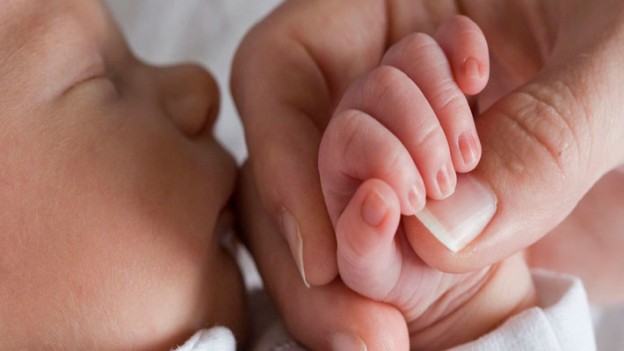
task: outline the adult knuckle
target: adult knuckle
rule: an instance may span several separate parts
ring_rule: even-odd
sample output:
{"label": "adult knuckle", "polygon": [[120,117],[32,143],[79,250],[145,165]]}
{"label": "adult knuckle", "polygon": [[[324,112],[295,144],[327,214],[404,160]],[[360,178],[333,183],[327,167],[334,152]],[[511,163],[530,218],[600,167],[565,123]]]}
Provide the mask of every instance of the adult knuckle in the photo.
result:
{"label": "adult knuckle", "polygon": [[[578,107],[575,99],[567,94],[562,94],[559,84],[550,87],[536,86],[528,86],[523,89],[510,94],[508,102],[500,114],[512,135],[508,142],[520,141],[532,147],[528,150],[516,150],[512,152],[519,163],[530,164],[530,158],[539,157],[554,166],[564,175],[573,170],[578,170],[581,156],[581,135],[585,133],[577,125],[575,116],[578,112]],[[526,169],[522,165],[520,169]],[[511,150],[515,147],[510,145]]]}

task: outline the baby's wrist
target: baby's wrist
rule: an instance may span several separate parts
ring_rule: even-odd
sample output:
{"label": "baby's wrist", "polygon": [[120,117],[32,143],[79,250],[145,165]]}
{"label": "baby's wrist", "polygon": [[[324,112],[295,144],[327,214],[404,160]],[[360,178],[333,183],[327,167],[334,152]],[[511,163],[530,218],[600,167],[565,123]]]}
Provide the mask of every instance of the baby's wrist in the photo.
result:
{"label": "baby's wrist", "polygon": [[475,340],[500,326],[504,321],[526,309],[537,305],[537,297],[534,284],[527,266],[522,256],[518,254],[504,261],[492,266],[478,289],[474,289],[475,293],[451,313],[428,327],[417,331],[411,331],[412,348],[420,350],[430,350],[445,349]]}

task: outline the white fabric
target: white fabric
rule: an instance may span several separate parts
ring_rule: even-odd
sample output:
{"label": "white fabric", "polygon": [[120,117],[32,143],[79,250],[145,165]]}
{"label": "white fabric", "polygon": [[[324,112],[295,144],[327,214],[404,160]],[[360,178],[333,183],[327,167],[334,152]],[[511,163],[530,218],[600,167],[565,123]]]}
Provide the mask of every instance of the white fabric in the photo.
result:
{"label": "white fabric", "polygon": [[185,343],[174,350],[175,351],[236,351],[236,344],[235,339],[231,331],[223,327],[215,327],[208,330],[201,330],[196,333]]}

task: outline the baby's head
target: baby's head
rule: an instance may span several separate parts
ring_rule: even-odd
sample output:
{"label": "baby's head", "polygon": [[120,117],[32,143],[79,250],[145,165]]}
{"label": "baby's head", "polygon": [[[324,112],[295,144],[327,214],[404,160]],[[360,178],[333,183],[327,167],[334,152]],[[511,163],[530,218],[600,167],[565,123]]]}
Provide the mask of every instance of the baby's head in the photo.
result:
{"label": "baby's head", "polygon": [[0,209],[0,349],[166,349],[180,343],[197,330],[219,324],[240,332],[243,316],[243,286],[234,260],[219,246],[219,235],[229,226],[226,208],[235,183],[235,162],[211,137],[218,106],[218,93],[211,75],[194,66],[158,68],[145,65],[132,56],[118,31],[99,2],[80,0],[45,1],[3,0],[0,6]]}

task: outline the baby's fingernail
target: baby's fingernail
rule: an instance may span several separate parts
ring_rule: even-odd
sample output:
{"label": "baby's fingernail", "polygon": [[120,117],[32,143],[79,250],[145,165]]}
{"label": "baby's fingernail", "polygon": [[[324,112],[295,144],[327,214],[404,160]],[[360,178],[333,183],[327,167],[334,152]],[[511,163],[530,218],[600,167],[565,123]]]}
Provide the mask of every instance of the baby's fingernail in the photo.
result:
{"label": "baby's fingernail", "polygon": [[472,131],[467,131],[462,133],[458,139],[458,147],[460,151],[465,166],[470,166],[474,165],[479,157],[479,146],[476,134]]}
{"label": "baby's fingernail", "polygon": [[439,196],[445,198],[449,196],[453,193],[453,174],[454,172],[448,164],[444,166],[437,172],[435,181],[437,186]]}
{"label": "baby's fingernail", "polygon": [[373,227],[377,227],[381,225],[388,211],[388,207],[386,202],[381,196],[378,192],[374,191],[367,196],[362,205],[361,211],[361,215],[363,219],[369,226]]}
{"label": "baby's fingernail", "polygon": [[332,351],[367,351],[367,347],[363,340],[356,333],[352,332],[337,332],[332,335],[330,340],[331,346]]}
{"label": "baby's fingernail", "polygon": [[310,288],[310,285],[307,280],[305,272],[303,257],[303,242],[302,240],[298,222],[294,217],[287,209],[283,208],[282,211],[281,222],[282,232],[288,243],[293,257],[306,287]]}
{"label": "baby's fingernail", "polygon": [[418,190],[420,189],[417,185],[413,185],[408,194],[408,200],[412,208],[411,210],[412,212],[406,215],[416,214],[424,205],[424,190]]}
{"label": "baby's fingernail", "polygon": [[481,74],[478,62],[475,58],[471,57],[469,57],[464,63],[464,68],[463,66],[465,76],[468,78],[478,78],[482,75]]}
{"label": "baby's fingernail", "polygon": [[461,250],[482,232],[495,214],[497,206],[497,199],[495,194],[487,185],[470,175],[459,175],[454,194],[445,200],[429,200],[423,210],[415,215],[435,237],[451,251],[456,252]]}

